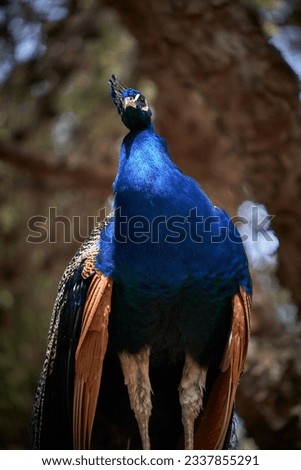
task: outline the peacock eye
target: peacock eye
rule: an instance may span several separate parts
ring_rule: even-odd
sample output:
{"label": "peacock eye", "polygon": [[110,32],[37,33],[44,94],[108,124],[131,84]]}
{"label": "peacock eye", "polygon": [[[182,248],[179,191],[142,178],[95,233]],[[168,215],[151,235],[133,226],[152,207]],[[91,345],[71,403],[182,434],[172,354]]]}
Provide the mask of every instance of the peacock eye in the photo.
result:
{"label": "peacock eye", "polygon": [[145,97],[142,95],[140,97],[140,103],[143,105],[147,104],[146,103]]}

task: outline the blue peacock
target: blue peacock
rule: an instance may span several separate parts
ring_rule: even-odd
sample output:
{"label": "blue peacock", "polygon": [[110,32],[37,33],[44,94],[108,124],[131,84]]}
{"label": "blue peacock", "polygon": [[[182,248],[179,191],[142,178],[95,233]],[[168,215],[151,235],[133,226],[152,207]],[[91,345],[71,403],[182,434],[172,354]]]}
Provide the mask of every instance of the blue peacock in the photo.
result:
{"label": "blue peacock", "polygon": [[247,259],[239,233],[227,214],[213,204],[195,181],[181,172],[171,159],[166,141],[156,133],[152,121],[152,113],[146,98],[140,91],[122,86],[113,74],[110,80],[111,95],[123,122],[129,130],[121,145],[118,171],[113,185],[114,195],[114,210],[92,233],[67,266],[60,283],[51,319],[46,356],[35,392],[32,420],[32,448],[53,449],[181,449],[224,449],[233,447],[234,400],[239,380],[245,363],[249,338],[252,288]]}

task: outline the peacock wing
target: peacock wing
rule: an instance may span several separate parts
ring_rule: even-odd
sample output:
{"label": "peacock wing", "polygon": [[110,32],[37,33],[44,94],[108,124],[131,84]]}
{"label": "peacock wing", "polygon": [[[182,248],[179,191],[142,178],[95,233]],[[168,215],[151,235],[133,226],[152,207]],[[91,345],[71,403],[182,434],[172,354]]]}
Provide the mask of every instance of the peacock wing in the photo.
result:
{"label": "peacock wing", "polygon": [[220,367],[220,371],[214,383],[200,420],[196,428],[195,435],[194,447],[201,450],[222,449],[224,448],[229,426],[232,418],[235,395],[244,366],[246,359],[250,333],[251,296],[240,288],[238,293],[232,298],[232,324],[229,338]]}
{"label": "peacock wing", "polygon": [[90,445],[93,426],[101,379],[103,364],[108,342],[108,322],[111,304],[112,284],[109,278],[97,271],[93,276],[85,301],[81,331],[76,351],[75,358],[74,398],[73,405],[73,445],[74,449],[89,449]]}
{"label": "peacock wing", "polygon": [[75,369],[75,357],[82,330],[82,324],[88,292],[94,278],[95,272],[87,273],[87,260],[92,260],[99,250],[99,240],[101,231],[108,222],[110,215],[100,224],[95,227],[90,236],[81,246],[66,268],[59,284],[57,295],[51,318],[47,344],[46,355],[36,387],[33,404],[31,436],[31,445],[33,449],[73,449],[73,400]]}

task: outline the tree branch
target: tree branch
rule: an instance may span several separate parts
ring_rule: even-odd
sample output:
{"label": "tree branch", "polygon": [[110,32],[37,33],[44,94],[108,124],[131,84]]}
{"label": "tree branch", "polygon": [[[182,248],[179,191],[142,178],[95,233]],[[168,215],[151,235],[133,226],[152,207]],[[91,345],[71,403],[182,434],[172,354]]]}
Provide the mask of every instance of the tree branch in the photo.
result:
{"label": "tree branch", "polygon": [[80,165],[72,166],[66,162],[56,162],[52,155],[47,156],[39,154],[35,151],[25,150],[18,145],[2,141],[0,141],[0,160],[9,164],[20,170],[27,172],[32,177],[37,180],[45,182],[50,182],[55,185],[61,187],[67,187],[65,186],[80,188],[91,191],[95,191],[105,198],[109,196],[112,192],[112,184],[115,174],[115,169],[102,166],[96,167],[96,165]]}

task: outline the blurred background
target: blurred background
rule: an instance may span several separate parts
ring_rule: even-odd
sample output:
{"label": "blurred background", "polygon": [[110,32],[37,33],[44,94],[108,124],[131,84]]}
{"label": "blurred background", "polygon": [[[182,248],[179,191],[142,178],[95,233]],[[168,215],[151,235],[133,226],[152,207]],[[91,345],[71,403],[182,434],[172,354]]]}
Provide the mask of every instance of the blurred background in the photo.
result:
{"label": "blurred background", "polygon": [[156,128],[168,141],[173,158],[182,170],[197,179],[213,201],[236,217],[241,232],[248,235],[246,245],[254,280],[253,332],[245,375],[241,379],[237,402],[241,448],[301,449],[301,352],[300,315],[301,293],[301,132],[300,109],[301,45],[301,0],[164,0],[141,1],[129,0],[8,0],[0,3],[0,277],[0,449],[22,449],[27,447],[31,407],[35,384],[44,358],[49,321],[59,279],[70,258],[110,204],[111,188],[118,162],[118,150],[125,130],[110,99],[107,80],[113,72],[127,85],[143,90],[154,110]]}

